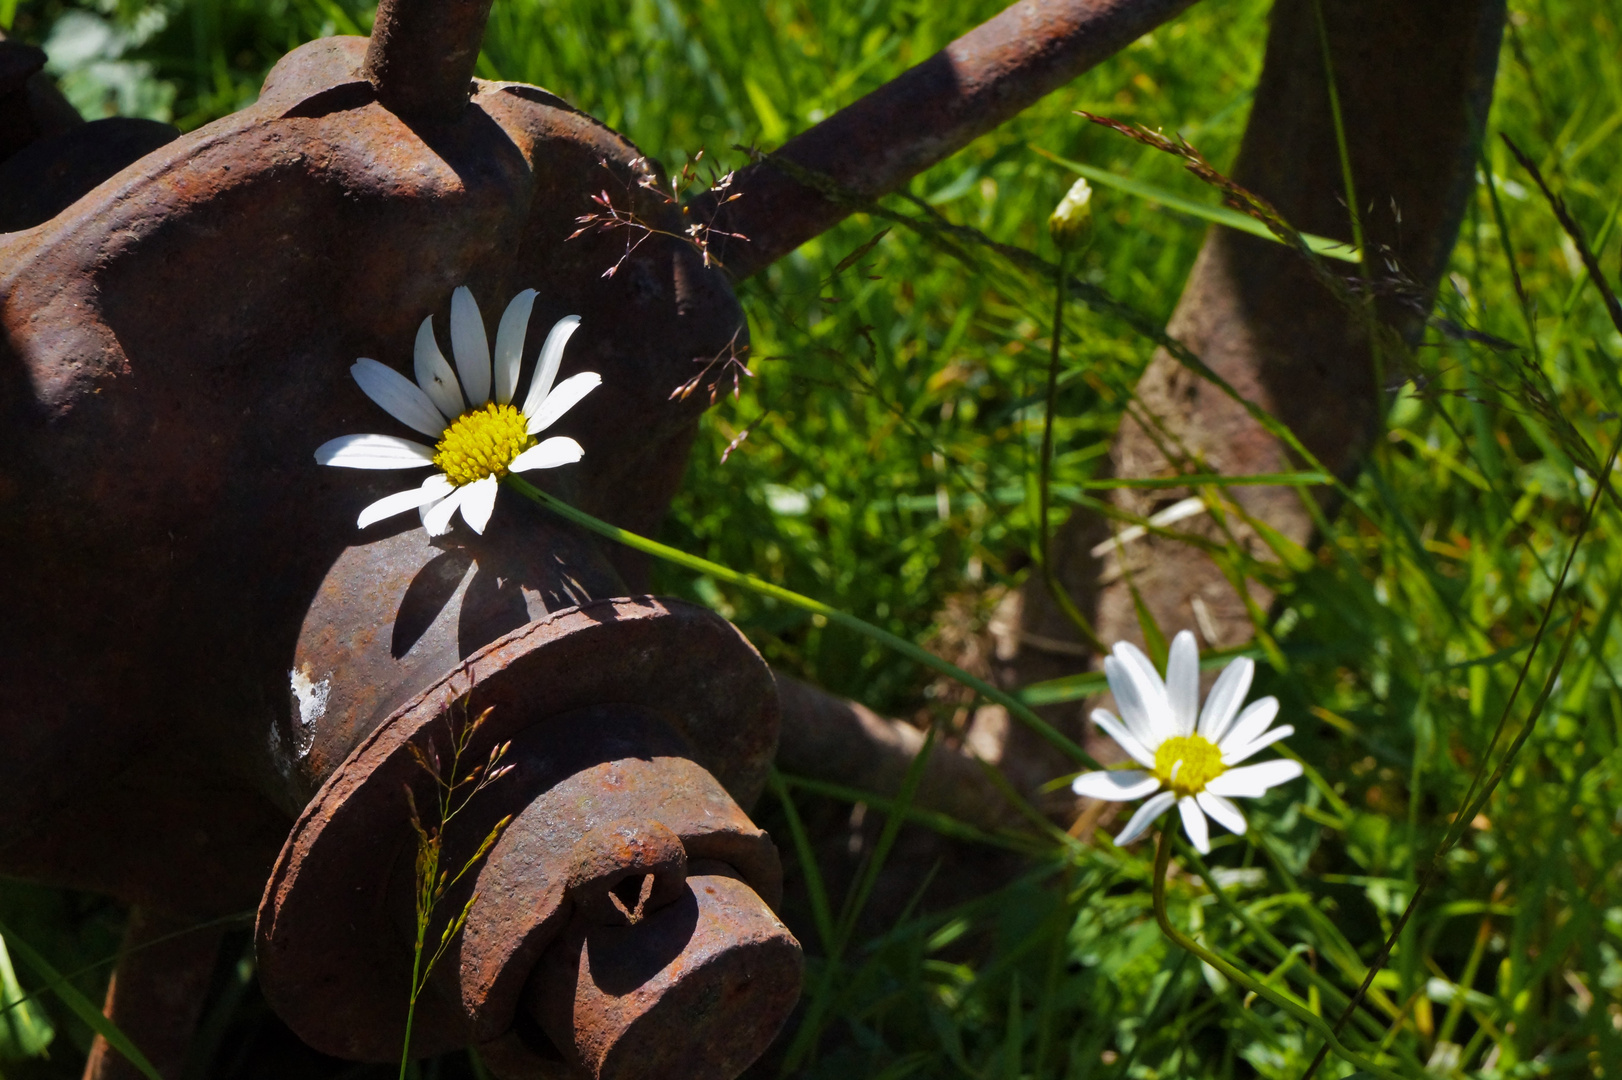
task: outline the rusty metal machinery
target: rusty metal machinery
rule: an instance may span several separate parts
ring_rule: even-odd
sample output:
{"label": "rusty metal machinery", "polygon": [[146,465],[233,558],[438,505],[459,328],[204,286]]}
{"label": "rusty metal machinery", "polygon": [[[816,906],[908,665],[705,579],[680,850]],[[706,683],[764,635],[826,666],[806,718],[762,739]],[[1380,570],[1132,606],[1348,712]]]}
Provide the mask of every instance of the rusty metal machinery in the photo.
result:
{"label": "rusty metal machinery", "polygon": [[[0,56],[0,193],[53,190],[0,232],[0,597],[10,615],[1,625],[0,871],[108,894],[170,916],[208,917],[260,904],[256,943],[265,995],[311,1046],[362,1061],[398,1056],[409,980],[414,839],[405,789],[426,781],[410,749],[429,750],[455,708],[493,709],[475,753],[510,740],[513,771],[478,797],[467,832],[446,835],[452,859],[502,815],[514,821],[449,906],[472,900],[467,923],[422,1001],[412,1047],[419,1054],[475,1044],[501,1076],[734,1077],[763,1051],[797,1000],[800,946],[772,912],[781,885],[776,849],[747,818],[776,745],[779,703],[772,673],[737,631],[711,612],[645,595],[641,562],[508,495],[484,534],[434,539],[397,519],[356,532],[357,511],[388,490],[386,480],[316,468],[313,447],[373,420],[347,369],[362,354],[399,366],[425,313],[443,322],[452,289],[465,284],[489,304],[528,287],[539,291],[533,328],[579,314],[564,371],[598,371],[604,384],[559,426],[588,449],[580,464],[545,475],[549,491],[638,532],[656,528],[680,479],[705,396],[669,393],[747,334],[728,280],[682,240],[682,212],[638,187],[653,169],[630,142],[542,89],[471,79],[489,0],[384,0],[372,38],[328,38],[296,48],[272,70],[255,105],[187,135],[124,126],[116,147],[49,112],[35,79],[39,58],[13,47]],[[885,140],[894,150],[861,190],[871,196],[893,187],[1184,7],[1187,0],[1029,0],[789,145],[796,164],[846,180],[849,150]],[[751,249],[728,256],[746,275],[848,212],[766,161],[739,178]],[[624,247],[617,236],[565,240],[608,171],[656,231],[608,278]],[[894,115],[927,101],[929,122],[893,130]]]}
{"label": "rusty metal machinery", "polygon": [[[449,860],[455,866],[502,815],[516,816],[462,892],[446,899],[454,911],[476,894],[465,929],[453,945],[414,1042],[422,1054],[477,1043],[497,1067],[544,1062],[552,1046],[596,1076],[724,1075],[742,1070],[770,1041],[798,994],[799,947],[769,910],[779,897],[781,873],[775,848],[738,807],[759,793],[775,735],[776,690],[760,658],[726,622],[690,605],[641,597],[589,602],[535,621],[498,639],[432,683],[349,751],[299,818],[266,889],[258,928],[261,976],[274,1006],[308,1043],[338,1056],[383,1061],[398,1053],[410,980],[409,932],[413,847],[401,843],[408,785],[426,786],[409,744],[443,740],[447,718],[463,695],[492,712],[471,752],[476,760],[508,740],[513,771],[481,794]],[[317,737],[343,738],[344,724],[317,725]],[[368,914],[358,923],[333,918],[335,909]],[[330,701],[340,715],[350,702]]]}

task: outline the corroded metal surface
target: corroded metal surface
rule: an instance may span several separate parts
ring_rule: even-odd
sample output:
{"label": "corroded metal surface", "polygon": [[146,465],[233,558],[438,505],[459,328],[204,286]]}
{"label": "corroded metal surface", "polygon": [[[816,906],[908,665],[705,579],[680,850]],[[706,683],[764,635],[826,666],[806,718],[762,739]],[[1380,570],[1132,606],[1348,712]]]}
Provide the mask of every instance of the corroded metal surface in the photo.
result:
{"label": "corroded metal surface", "polygon": [[33,141],[0,162],[0,233],[30,228],[55,216],[114,174],[178,137],[178,130],[167,124],[135,118],[114,117],[77,125],[54,136]]}
{"label": "corroded metal surface", "polygon": [[[1423,5],[1396,0],[1321,0],[1363,231],[1374,251],[1369,266],[1377,316],[1413,344],[1419,340],[1477,176],[1481,136],[1490,107],[1505,14],[1504,0],[1441,0]],[[1376,361],[1360,315],[1318,282],[1303,261],[1280,245],[1213,227],[1167,329],[1194,349],[1241,394],[1285,423],[1330,470],[1347,477],[1358,469],[1391,388],[1378,385],[1377,362],[1398,378],[1399,355]],[[1233,176],[1268,200],[1297,228],[1349,241],[1353,238],[1334,119],[1324,77],[1317,4],[1308,0],[1281,0],[1274,9],[1265,63]],[[1151,436],[1135,420],[1124,420],[1113,453],[1123,476],[1164,475],[1168,440],[1211,470],[1233,475],[1279,472],[1303,466],[1235,402],[1161,351],[1138,386],[1139,401],[1165,428]],[[1193,628],[1213,647],[1230,647],[1252,636],[1251,607],[1267,608],[1272,595],[1253,581],[1247,602],[1199,548],[1147,536],[1126,549],[1127,566],[1140,599],[1133,599],[1115,555],[1107,557],[1109,584],[1100,595],[1099,628],[1107,640],[1137,637],[1136,603],[1149,603],[1165,632]],[[1244,513],[1298,544],[1310,544],[1314,519],[1296,490],[1254,485],[1227,490]],[[1147,516],[1188,492],[1123,490],[1116,501],[1131,513]],[[1252,557],[1266,562],[1279,556],[1236,515],[1225,523]],[[1203,518],[1182,526],[1222,544],[1222,530]]]}
{"label": "corroded metal surface", "polygon": [[[270,1001],[304,1039],[323,1051],[363,1060],[388,1060],[399,1052],[409,965],[411,842],[405,787],[412,784],[424,806],[431,790],[409,747],[441,738],[456,699],[471,692],[469,709],[493,709],[468,754],[476,762],[508,740],[514,771],[480,795],[449,843],[448,865],[467,855],[499,817],[512,813],[514,821],[463,890],[443,901],[453,911],[477,893],[466,928],[447,956],[420,1011],[414,1046],[423,1053],[502,1038],[513,1026],[528,975],[577,910],[600,914],[607,890],[629,877],[655,876],[644,906],[675,898],[685,875],[671,855],[670,837],[679,842],[682,863],[708,858],[728,864],[767,903],[776,903],[781,887],[777,851],[738,806],[759,794],[775,743],[777,697],[769,670],[732,626],[706,610],[675,601],[632,598],[591,603],[532,623],[478,652],[378,726],[329,778],[297,822],[264,896],[258,934],[261,978]],[[333,918],[335,908],[367,915],[358,921]],[[640,892],[622,901],[635,911]]]}
{"label": "corroded metal surface", "polygon": [[[307,727],[292,672],[303,675],[299,641],[319,637],[325,590],[363,587],[328,572],[353,562],[377,571],[367,588],[398,593],[366,611],[375,621],[442,552],[408,538],[409,557],[389,546],[417,523],[401,518],[358,533],[354,516],[395,478],[319,469],[310,454],[332,435],[392,428],[347,374],[356,355],[407,367],[416,324],[430,311],[443,329],[451,288],[469,282],[489,312],[524,285],[540,289],[527,356],[557,316],[582,315],[563,370],[598,370],[605,383],[559,426],[590,449],[581,464],[546,476],[554,490],[598,514],[645,531],[664,513],[702,401],[669,401],[669,390],[735,337],[742,318],[724,283],[685,244],[649,240],[607,280],[601,274],[623,251],[619,239],[563,241],[604,181],[636,179],[633,146],[534,88],[483,84],[458,123],[419,133],[382,108],[357,73],[364,39],[326,39],[297,50],[273,71],[258,105],[163,146],[36,230],[0,236],[0,553],[9,569],[0,587],[9,609],[31,613],[0,628],[0,672],[13,690],[2,707],[9,752],[0,763],[0,844],[10,866],[50,867],[70,848],[84,855],[54,880],[129,896],[161,892],[170,880],[191,880],[196,856],[183,846],[152,854],[153,832],[128,833],[127,799],[106,800],[143,753],[188,762],[157,777],[149,802],[192,806],[191,821],[254,814],[265,798],[290,809],[308,789],[297,754]],[[518,535],[540,516],[505,495],[494,518],[516,553],[453,543],[450,558],[480,565],[464,591],[443,603],[412,647],[457,660],[528,619],[532,609],[628,590],[573,557],[586,542],[556,525],[554,550]],[[551,587],[564,557],[589,581],[574,599]],[[275,846],[230,856],[250,882],[274,857]],[[390,655],[397,619],[352,628]],[[211,779],[200,791],[176,780],[201,760]],[[340,644],[353,658],[369,646],[356,636]],[[650,222],[672,213],[658,203],[644,208]],[[197,877],[224,877],[219,865],[197,867]],[[146,868],[120,853],[151,852]],[[432,572],[417,591],[433,602]],[[56,827],[74,818],[72,844]],[[378,700],[372,723],[394,704]]]}
{"label": "corroded metal surface", "polygon": [[[786,773],[840,784],[849,788],[888,795],[901,791],[911,764],[923,746],[924,733],[912,724],[882,717],[860,704],[831,694],[779,672],[774,672],[783,716],[776,763]],[[988,779],[982,765],[969,750],[936,745],[925,763],[913,794],[915,804],[989,831],[1016,825],[1021,819],[1005,794]]]}
{"label": "corroded metal surface", "polygon": [[289,727],[278,733],[276,766],[287,782],[285,804],[289,815],[297,815],[332,771],[379,722],[478,649],[553,612],[629,591],[590,538],[508,495],[481,537],[465,531],[434,541],[421,529],[410,529],[344,550],[326,573],[302,620],[289,669],[296,709],[289,709]]}
{"label": "corroded metal surface", "polygon": [[798,998],[801,958],[794,939],[756,894],[725,864],[701,860],[695,863],[679,897],[630,926],[605,926],[580,918],[551,949],[531,983],[524,1005],[569,1061],[595,1080],[731,1080],[765,1050]]}
{"label": "corroded metal surface", "polygon": [[[237,909],[265,878],[287,819],[338,770],[293,837],[347,835],[273,874],[263,975],[267,991],[310,1042],[356,1056],[392,1057],[401,1021],[399,908],[412,892],[395,863],[411,835],[398,781],[413,771],[407,757],[376,756],[391,713],[428,724],[463,690],[499,707],[493,731],[588,752],[607,735],[546,725],[559,712],[639,700],[670,733],[647,800],[587,814],[561,854],[574,873],[541,874],[522,845],[537,814],[620,758],[548,772],[540,750],[501,786],[519,824],[481,873],[499,877],[422,1011],[425,1050],[503,1036],[536,956],[567,921],[569,886],[589,895],[603,875],[582,877],[581,836],[609,820],[657,820],[691,853],[725,859],[766,896],[778,889],[776,851],[737,805],[758,795],[775,742],[776,698],[765,666],[733,629],[712,614],[644,599],[592,603],[631,591],[598,543],[507,494],[486,534],[429,542],[410,518],[356,531],[355,514],[398,480],[318,468],[310,454],[327,437],[391,426],[349,379],[352,358],[369,354],[406,368],[417,321],[432,311],[443,330],[451,288],[469,282],[489,313],[520,287],[540,289],[528,357],[557,316],[583,316],[563,371],[598,370],[605,384],[559,427],[590,449],[583,464],[545,477],[555,492],[633,528],[651,528],[671,494],[702,398],[671,402],[668,392],[740,333],[741,317],[727,287],[685,244],[651,240],[605,278],[624,250],[619,237],[564,242],[595,189],[624,186],[647,222],[675,231],[674,210],[636,194],[645,165],[627,142],[533,87],[480,84],[458,118],[408,124],[384,106],[359,70],[364,40],[314,42],[277,65],[258,105],[152,152],[40,227],[0,237],[0,411],[8,471],[0,481],[6,601],[32,615],[0,632],[0,670],[19,691],[6,702],[0,846],[7,869],[199,912]],[[500,901],[554,895],[560,917],[536,927],[505,921]],[[327,982],[321,960],[364,946],[376,950],[344,969],[358,985]],[[336,933],[334,947],[310,946],[299,911]],[[330,1038],[323,1019],[360,1013],[359,1026]],[[647,747],[621,747],[624,775],[637,773]],[[359,865],[366,893],[329,887]],[[281,961],[288,933],[298,955],[316,974]],[[552,820],[540,839],[566,835]]]}
{"label": "corroded metal surface", "polygon": [[[137,1048],[166,1080],[179,1080],[184,1071],[189,1047],[212,982],[223,933],[221,926],[197,927],[194,921],[138,907],[130,912],[117,966],[107,987],[103,1013],[134,1041]],[[98,1035],[93,1040],[81,1080],[143,1080],[144,1073]]]}
{"label": "corroded metal surface", "polygon": [[[857,198],[873,198],[893,190],[1190,6],[1195,0],[1021,0],[927,60],[786,143],[773,156],[825,177]],[[695,221],[716,222],[718,253],[735,278],[747,277],[844,219],[853,209],[777,167],[768,159],[740,171],[725,194],[741,196],[718,209],[714,193],[698,198],[688,212]],[[725,233],[738,233],[748,240],[726,240]]]}
{"label": "corroded metal surface", "polygon": [[[1475,181],[1481,131],[1490,106],[1505,10],[1503,0],[1322,0],[1363,230],[1377,251],[1372,267],[1379,316],[1412,342],[1423,327]],[[1281,245],[1212,226],[1167,330],[1200,356],[1241,395],[1283,421],[1329,469],[1348,477],[1358,469],[1387,388],[1377,384],[1368,337],[1358,317],[1322,286],[1302,259]],[[1274,6],[1265,63],[1233,176],[1302,230],[1351,241],[1351,228],[1333,113],[1329,102],[1316,4],[1309,0],[1282,0]],[[1055,537],[1056,568],[1105,641],[1141,640],[1137,605],[1146,606],[1165,635],[1189,628],[1210,648],[1231,648],[1251,639],[1253,610],[1267,611],[1272,594],[1252,577],[1246,599],[1202,549],[1175,539],[1147,535],[1113,551],[1107,521],[1077,513]],[[1136,390],[1156,428],[1147,432],[1131,415],[1123,420],[1113,451],[1113,471],[1124,478],[1173,474],[1164,449],[1174,445],[1206,471],[1235,475],[1272,473],[1304,466],[1233,400],[1160,350]],[[1278,557],[1243,518],[1248,515],[1297,544],[1311,544],[1314,518],[1296,489],[1250,485],[1223,489],[1244,514],[1229,512],[1220,527],[1204,514],[1173,526],[1220,546],[1234,536],[1258,561]],[[1039,583],[1024,590],[1023,629],[1037,639],[1075,641],[1073,626]],[[1075,672],[1073,657],[1023,647],[1015,679],[1030,682]],[[1119,490],[1114,501],[1130,514],[1149,516],[1192,494],[1187,489]],[[1079,736],[1092,703],[1046,709],[1047,718]],[[1016,730],[1019,754],[1042,761],[1046,747]],[[1098,753],[1115,753],[1113,741],[1098,739]],[[1355,279],[1359,270],[1346,264],[1338,272]]]}
{"label": "corroded metal surface", "polygon": [[361,74],[371,82],[381,103],[393,113],[410,121],[442,122],[456,119],[465,108],[473,86],[473,74],[492,0],[384,0],[379,4]]}

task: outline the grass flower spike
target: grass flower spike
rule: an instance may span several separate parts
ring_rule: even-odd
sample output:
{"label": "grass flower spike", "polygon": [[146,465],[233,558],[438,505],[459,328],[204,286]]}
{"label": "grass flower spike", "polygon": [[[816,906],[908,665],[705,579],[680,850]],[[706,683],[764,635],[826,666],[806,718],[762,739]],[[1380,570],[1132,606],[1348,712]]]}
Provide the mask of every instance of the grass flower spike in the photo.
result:
{"label": "grass flower spike", "polygon": [[1278,711],[1278,700],[1268,695],[1240,709],[1252,681],[1255,664],[1247,658],[1236,659],[1220,674],[1201,710],[1198,702],[1199,655],[1192,633],[1183,630],[1173,641],[1163,682],[1145,653],[1128,643],[1118,643],[1104,662],[1106,676],[1122,715],[1119,719],[1104,709],[1095,710],[1091,719],[1144,768],[1083,773],[1072,784],[1076,794],[1102,800],[1126,801],[1149,796],[1114,841],[1122,846],[1139,837],[1161,814],[1176,804],[1189,839],[1201,854],[1209,852],[1208,816],[1238,835],[1248,826],[1231,797],[1259,797],[1271,788],[1303,775],[1300,763],[1282,758],[1236,768],[1265,747],[1294,733],[1292,725],[1269,728]]}
{"label": "grass flower spike", "polygon": [[482,534],[492,512],[499,481],[507,473],[554,467],[579,461],[584,450],[568,437],[535,438],[602,382],[595,372],[581,372],[553,386],[566,344],[581,320],[568,315],[551,327],[521,406],[515,406],[523,346],[537,291],[525,289],[509,302],[497,329],[493,364],[484,324],[471,291],[463,285],[453,292],[450,330],[455,369],[445,360],[434,334],[431,315],[422,322],[415,343],[415,382],[373,359],[359,358],[350,371],[364,393],[396,420],[437,441],[432,447],[391,435],[373,434],[343,436],[325,443],[314,452],[318,464],[367,469],[436,468],[421,486],[392,494],[364,508],[357,523],[360,528],[416,508],[431,536],[447,533],[457,510],[474,532]]}

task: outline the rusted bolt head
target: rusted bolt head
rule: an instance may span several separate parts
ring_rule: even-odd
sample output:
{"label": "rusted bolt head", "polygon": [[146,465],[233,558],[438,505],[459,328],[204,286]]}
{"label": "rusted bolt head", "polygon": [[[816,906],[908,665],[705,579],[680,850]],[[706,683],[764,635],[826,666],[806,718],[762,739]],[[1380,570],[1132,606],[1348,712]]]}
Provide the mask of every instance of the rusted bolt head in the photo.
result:
{"label": "rusted bolt head", "polygon": [[757,894],[723,863],[694,859],[679,898],[631,926],[602,926],[580,918],[548,951],[529,983],[524,1006],[567,1059],[595,1080],[733,1080],[765,1050],[793,1008],[799,994],[802,958],[798,943]]}
{"label": "rusted bolt head", "polygon": [[678,836],[658,820],[623,818],[591,829],[574,847],[568,877],[568,894],[580,915],[593,924],[608,926],[632,925],[681,897],[687,874],[687,854]]}

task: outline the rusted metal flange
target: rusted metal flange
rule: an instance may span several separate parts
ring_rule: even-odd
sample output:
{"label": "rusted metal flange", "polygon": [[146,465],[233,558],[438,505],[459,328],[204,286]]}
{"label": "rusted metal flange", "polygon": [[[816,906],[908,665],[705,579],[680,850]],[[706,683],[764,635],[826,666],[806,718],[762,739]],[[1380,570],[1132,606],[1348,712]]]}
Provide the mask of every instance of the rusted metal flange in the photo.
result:
{"label": "rusted metal flange", "polygon": [[[625,851],[632,867],[645,857],[648,873],[676,875],[659,830],[678,836],[686,857],[726,863],[757,895],[775,903],[781,880],[775,849],[739,808],[759,795],[775,745],[777,702],[769,669],[738,631],[712,612],[678,601],[638,597],[594,602],[549,616],[492,643],[389,717],[337,768],[297,821],[267,886],[257,927],[260,976],[269,1000],[302,1038],[320,1050],[358,1060],[390,1060],[399,1054],[409,982],[410,871],[414,852],[405,788],[414,784],[422,804],[432,788],[407,744],[427,749],[465,694],[471,710],[493,709],[467,754],[480,762],[496,744],[511,740],[515,769],[470,806],[465,833],[447,836],[447,866],[459,863],[500,815],[518,815],[468,887],[479,893],[464,935],[419,1006],[414,1051],[428,1053],[500,1037],[514,1022],[525,983],[548,943],[565,929],[577,905],[570,894],[591,891],[613,874],[613,858],[594,863],[580,843],[628,819],[659,823]],[[773,1032],[797,995],[797,962],[779,974],[793,983],[795,994],[775,994]],[[682,889],[668,884],[659,899],[683,900]],[[778,955],[791,939],[783,929],[772,945]],[[466,894],[445,899],[446,910],[460,910]]]}

